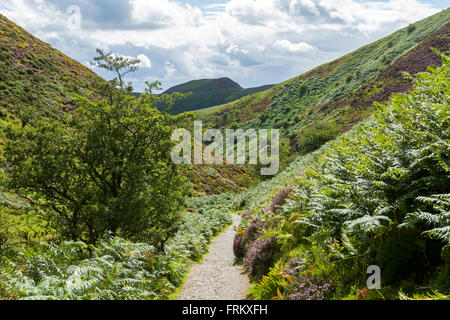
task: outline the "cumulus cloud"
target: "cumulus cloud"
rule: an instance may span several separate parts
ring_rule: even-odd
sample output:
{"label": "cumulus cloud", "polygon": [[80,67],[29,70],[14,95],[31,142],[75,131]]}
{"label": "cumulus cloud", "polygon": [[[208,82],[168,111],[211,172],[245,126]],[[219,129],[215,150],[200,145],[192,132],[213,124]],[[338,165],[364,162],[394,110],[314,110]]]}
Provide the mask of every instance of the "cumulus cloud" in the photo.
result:
{"label": "cumulus cloud", "polygon": [[[165,87],[198,78],[229,76],[245,87],[280,82],[389,34],[402,27],[439,11],[422,0],[268,0],[228,0],[200,7],[192,5],[192,1],[156,0],[1,0],[0,12],[45,41],[49,42],[68,55],[80,61],[92,60],[97,47],[139,58],[142,69],[135,76],[134,81],[138,90],[142,90],[145,81],[162,80]],[[72,28],[67,24],[68,18],[67,8],[72,5],[80,6],[82,18],[80,29]]]}
{"label": "cumulus cloud", "polygon": [[313,51],[314,47],[305,42],[293,43],[288,40],[279,40],[274,43],[274,46],[283,50],[286,50],[290,52],[306,52]]}
{"label": "cumulus cloud", "polygon": [[140,61],[139,67],[144,68],[151,68],[152,66],[150,59],[144,54],[141,54],[137,56],[137,60],[138,58],[141,62]]}
{"label": "cumulus cloud", "polygon": [[195,26],[200,23],[202,16],[201,10],[197,7],[192,7],[190,4],[182,5],[176,2],[165,0],[150,1],[146,0],[128,0],[131,7],[131,19],[137,24],[145,24],[149,22],[158,23],[162,26],[166,27],[179,26]]}

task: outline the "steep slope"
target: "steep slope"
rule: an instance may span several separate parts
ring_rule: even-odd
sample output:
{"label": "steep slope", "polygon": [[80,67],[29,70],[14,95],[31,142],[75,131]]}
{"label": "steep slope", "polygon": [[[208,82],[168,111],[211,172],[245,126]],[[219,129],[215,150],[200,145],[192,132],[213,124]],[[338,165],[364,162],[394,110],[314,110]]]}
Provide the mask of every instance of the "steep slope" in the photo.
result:
{"label": "steep slope", "polygon": [[190,96],[175,103],[171,111],[174,114],[178,114],[190,111],[198,110],[231,102],[251,94],[266,90],[272,87],[272,85],[270,85],[254,88],[243,89],[239,84],[228,78],[220,78],[218,79],[210,79],[196,80],[175,86],[164,92],[164,94],[171,94],[175,92],[184,93],[193,93]]}
{"label": "steep slope", "polygon": [[289,139],[294,151],[301,151],[305,133],[309,134],[307,140],[314,140],[324,127],[336,133],[346,131],[361,120],[371,115],[373,111],[372,102],[377,101],[385,102],[392,92],[407,92],[411,87],[411,82],[402,78],[402,70],[416,73],[424,70],[430,65],[439,63],[439,57],[429,49],[433,46],[442,51],[448,50],[449,44],[448,22],[450,21],[450,8],[439,13],[400,30],[391,35],[333,61],[320,66],[306,73],[278,85],[266,91],[258,93],[228,104],[196,112],[197,119],[204,121],[207,127],[229,127],[233,125],[245,128],[280,128],[285,141]]}
{"label": "steep slope", "polygon": [[66,56],[46,43],[38,39],[9,20],[4,16],[0,14],[0,113],[3,118],[8,114],[20,117],[26,108],[35,108],[40,114],[47,115],[60,110],[62,106],[70,106],[71,97],[76,93],[88,94],[93,83],[102,79],[89,69],[78,62]]}
{"label": "steep slope", "polygon": [[[365,119],[369,113],[373,111],[373,105],[375,102],[382,103],[386,103],[393,93],[405,93],[412,89],[413,84],[412,79],[405,77],[404,74],[406,72],[414,76],[420,72],[426,71],[429,66],[437,66],[441,65],[442,61],[441,57],[432,51],[435,49],[444,53],[448,53],[450,48],[450,23],[448,23],[419,43],[416,47],[400,58],[385,70],[369,81],[360,88],[354,91],[341,100],[337,99],[331,101],[320,107],[320,112],[328,115],[326,119],[333,120],[345,130],[348,130],[352,125]],[[294,142],[295,150],[298,150],[298,145]],[[327,112],[332,109],[331,113]]]}

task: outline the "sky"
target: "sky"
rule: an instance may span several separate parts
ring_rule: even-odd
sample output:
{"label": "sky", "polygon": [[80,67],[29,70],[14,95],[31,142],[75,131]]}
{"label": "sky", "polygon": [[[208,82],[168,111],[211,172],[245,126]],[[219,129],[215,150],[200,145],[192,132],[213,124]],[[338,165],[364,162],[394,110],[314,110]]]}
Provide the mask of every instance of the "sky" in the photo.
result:
{"label": "sky", "polygon": [[398,29],[447,8],[448,0],[227,0],[187,0],[183,1],[161,0],[0,0],[0,12],[34,35],[89,67],[105,78],[111,78],[109,74],[94,68],[90,64],[96,54],[95,49],[99,48],[129,57],[136,57],[141,60],[140,69],[129,78],[137,91],[144,91],[145,82],[161,81],[164,89],[190,80],[229,77],[245,88],[282,82],[326,62],[330,61],[394,32]]}

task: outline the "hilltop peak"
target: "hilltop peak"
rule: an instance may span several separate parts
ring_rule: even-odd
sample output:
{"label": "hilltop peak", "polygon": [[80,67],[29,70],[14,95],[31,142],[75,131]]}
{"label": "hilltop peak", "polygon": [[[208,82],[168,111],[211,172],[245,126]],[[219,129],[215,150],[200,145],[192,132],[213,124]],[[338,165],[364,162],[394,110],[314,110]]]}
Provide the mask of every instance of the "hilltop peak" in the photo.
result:
{"label": "hilltop peak", "polygon": [[172,87],[163,93],[170,94],[176,92],[184,93],[193,92],[212,90],[241,90],[243,89],[239,84],[227,77],[221,77],[223,78],[211,79],[203,79],[191,81]]}
{"label": "hilltop peak", "polygon": [[216,89],[243,89],[238,83],[229,78],[225,77],[221,78],[215,79],[211,81],[209,87]]}

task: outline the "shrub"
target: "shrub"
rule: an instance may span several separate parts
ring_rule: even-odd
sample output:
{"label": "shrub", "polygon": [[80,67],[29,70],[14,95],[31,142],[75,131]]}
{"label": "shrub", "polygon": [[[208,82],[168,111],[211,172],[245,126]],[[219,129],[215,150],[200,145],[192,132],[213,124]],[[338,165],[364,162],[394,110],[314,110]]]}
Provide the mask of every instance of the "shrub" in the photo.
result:
{"label": "shrub", "polygon": [[[245,230],[239,230],[235,237],[233,244],[233,250],[235,254],[236,258],[241,259],[247,254],[247,250],[258,237],[263,233],[266,227],[266,223],[262,221],[255,217],[250,220],[249,224]],[[242,218],[249,218],[251,214],[251,211],[247,211]]]}
{"label": "shrub", "polygon": [[154,248],[145,244],[132,244],[119,238],[103,239],[96,248],[89,246],[81,242],[65,242],[60,245],[50,244],[29,248],[18,257],[18,261],[23,268],[14,271],[13,263],[9,262],[10,273],[8,285],[15,294],[17,299],[50,300],[73,300],[84,299],[107,300],[148,299],[166,298],[174,289],[167,278],[169,266],[169,261],[163,257],[156,256]]}
{"label": "shrub", "polygon": [[3,209],[4,208],[0,208],[0,255],[6,251],[9,238],[9,234],[8,229],[9,229],[9,225],[7,222],[6,216]]}
{"label": "shrub", "polygon": [[266,225],[264,221],[262,221],[256,217],[250,220],[250,223],[246,231],[246,239],[245,239],[247,243],[251,243],[254,241],[264,232]]}
{"label": "shrub", "polygon": [[274,262],[274,258],[279,248],[276,237],[272,237],[270,238],[262,238],[255,241],[250,245],[248,250],[244,258],[244,263],[251,277],[255,279],[259,279],[267,273]]}
{"label": "shrub", "polygon": [[332,290],[332,283],[325,280],[320,277],[307,274],[300,272],[301,268],[299,266],[300,264],[298,259],[292,259],[287,263],[293,267],[285,269],[285,272],[290,280],[285,292],[288,300],[323,300],[330,298]]}
{"label": "shrub", "polygon": [[285,290],[283,289],[289,284],[285,276],[284,270],[282,270],[279,264],[278,264],[271,268],[267,276],[264,276],[260,281],[256,283],[250,288],[248,292],[252,299],[259,300],[278,300],[283,298],[281,293]]}
{"label": "shrub", "polygon": [[174,237],[168,241],[165,254],[158,253],[155,247],[141,243],[132,243],[119,238],[106,237],[95,245],[88,245],[82,242],[64,242],[60,244],[42,244],[31,246],[14,254],[8,259],[0,256],[0,297],[14,299],[104,299],[109,300],[166,299],[173,293],[174,289],[182,284],[188,266],[193,260],[197,260],[207,251],[211,238],[231,222],[230,213],[233,195],[224,195],[192,199],[187,203],[198,209],[196,211],[183,214],[183,223]]}
{"label": "shrub", "polygon": [[313,126],[305,130],[300,136],[297,141],[297,148],[300,153],[305,154],[309,153],[318,149],[327,142],[334,139],[339,135],[340,131],[334,123],[324,122],[318,122]]}
{"label": "shrub", "polygon": [[[427,72],[419,73],[414,81],[414,90],[407,94],[394,94],[387,107],[376,103],[378,110],[375,116],[322,149],[319,157],[308,163],[309,156],[300,159],[297,164],[301,170],[289,171],[254,190],[248,202],[259,208],[267,199],[267,193],[286,183],[285,178],[294,179],[297,184],[295,195],[284,209],[290,210],[288,218],[279,216],[283,220],[276,232],[279,242],[294,238],[295,244],[301,244],[306,257],[301,269],[295,266],[288,271],[293,281],[284,293],[291,299],[328,299],[333,291],[333,298],[348,296],[349,291],[365,285],[367,265],[379,265],[383,271],[384,286],[398,290],[402,284],[409,286],[412,291],[419,285],[438,290],[446,297],[449,281],[446,265],[449,261],[450,225],[449,213],[450,171],[449,154],[450,124],[448,95],[450,91],[449,58],[443,54],[443,63],[440,68],[430,67]],[[255,276],[267,271],[267,262],[273,258],[270,239],[258,239],[249,248],[244,260],[247,267]],[[283,258],[287,256],[296,246],[283,246]],[[293,232],[294,226],[306,226],[301,233]],[[304,177],[296,179],[292,176],[301,171]],[[273,292],[275,281],[271,281],[269,292]],[[309,167],[306,171],[300,164]]]}
{"label": "shrub", "polygon": [[287,198],[289,197],[293,190],[292,188],[284,188],[280,190],[272,200],[272,201],[269,208],[268,208],[270,212],[277,213],[277,212],[281,206],[282,207],[285,203]]}
{"label": "shrub", "polygon": [[136,61],[129,61],[119,55],[102,55],[95,59],[109,70],[116,70],[119,78],[98,86],[99,101],[94,102],[84,97],[74,98],[78,109],[68,112],[61,112],[59,118],[51,121],[43,117],[23,127],[11,126],[7,132],[7,140],[4,154],[7,161],[12,164],[7,170],[7,185],[12,191],[27,196],[36,209],[43,210],[65,240],[81,241],[93,244],[107,233],[120,234],[128,239],[153,243],[159,251],[164,251],[164,245],[176,232],[181,219],[181,204],[187,192],[185,178],[178,174],[181,167],[171,161],[170,156],[175,143],[170,139],[175,126],[187,124],[182,120],[190,117],[175,117],[159,112],[155,107],[156,101],[165,100],[173,101],[174,97],[152,95],[151,91],[157,84],[149,84],[148,92],[137,99],[130,95],[130,88],[124,86],[122,76],[136,69]]}
{"label": "shrub", "polygon": [[246,253],[245,240],[245,233],[241,232],[237,233],[234,239],[233,246],[233,250],[234,254],[237,259],[242,259],[244,258]]}
{"label": "shrub", "polygon": [[409,34],[410,34],[416,30],[416,26],[414,24],[410,24],[407,28],[408,35]]}
{"label": "shrub", "polygon": [[300,85],[298,89],[298,97],[301,98],[308,92],[308,88],[307,84],[303,83],[305,84]]}

